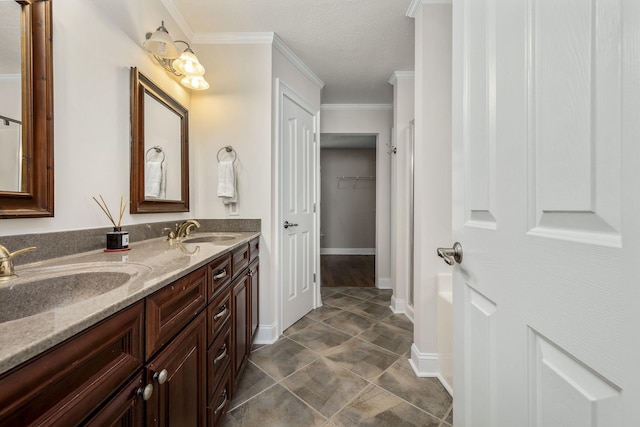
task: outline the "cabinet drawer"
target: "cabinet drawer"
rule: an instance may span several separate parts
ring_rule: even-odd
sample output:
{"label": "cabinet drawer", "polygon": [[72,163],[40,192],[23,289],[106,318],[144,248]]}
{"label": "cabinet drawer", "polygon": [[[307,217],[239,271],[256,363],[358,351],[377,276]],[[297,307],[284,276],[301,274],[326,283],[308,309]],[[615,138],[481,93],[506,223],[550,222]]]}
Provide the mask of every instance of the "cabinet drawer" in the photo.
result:
{"label": "cabinet drawer", "polygon": [[0,377],[0,425],[18,425],[23,426],[38,425],[61,426],[77,425],[92,412],[141,367],[144,359],[143,337],[144,317],[144,304],[140,302],[102,321],[96,325],[60,344],[31,361],[16,368]]}
{"label": "cabinet drawer", "polygon": [[207,341],[210,346],[217,336],[222,330],[228,322],[231,316],[231,309],[229,287],[226,287],[216,298],[213,303],[211,303],[207,309],[207,322],[208,324]]}
{"label": "cabinet drawer", "polygon": [[220,383],[214,394],[213,398],[210,401],[207,409],[208,413],[208,427],[217,427],[222,425],[223,420],[231,401],[230,388],[230,378],[228,370],[226,374]]}
{"label": "cabinet drawer", "polygon": [[256,237],[249,242],[249,250],[250,256],[249,261],[253,261],[255,259],[259,256],[259,237]]}
{"label": "cabinet drawer", "polygon": [[232,251],[233,273],[233,277],[235,277],[243,270],[248,266],[249,260],[249,244],[244,244],[237,248]]}
{"label": "cabinet drawer", "polygon": [[230,281],[232,276],[232,266],[231,253],[227,253],[213,261],[208,266],[208,274],[209,278],[208,291],[208,297],[210,302]]}
{"label": "cabinet drawer", "polygon": [[147,297],[146,302],[146,357],[148,358],[159,349],[165,345],[191,320],[206,306],[206,266],[195,271]]}
{"label": "cabinet drawer", "polygon": [[208,390],[207,394],[208,400],[212,399],[214,393],[220,383],[222,378],[229,370],[231,355],[231,347],[232,349],[230,323],[226,323],[224,329],[218,337],[213,345],[209,348],[207,358],[208,380]]}

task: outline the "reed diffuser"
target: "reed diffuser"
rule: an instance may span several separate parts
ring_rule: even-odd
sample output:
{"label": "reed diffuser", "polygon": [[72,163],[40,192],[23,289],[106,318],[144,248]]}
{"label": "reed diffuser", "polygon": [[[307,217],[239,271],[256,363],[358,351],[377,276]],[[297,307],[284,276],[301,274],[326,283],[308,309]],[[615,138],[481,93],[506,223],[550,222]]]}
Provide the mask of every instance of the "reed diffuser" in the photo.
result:
{"label": "reed diffuser", "polygon": [[121,230],[121,222],[126,208],[127,202],[123,202],[123,196],[120,197],[120,204],[118,221],[116,222],[107,205],[102,195],[99,195],[101,202],[94,197],[92,197],[94,200],[102,210],[113,225],[113,232],[107,232],[107,247],[104,251],[124,251],[129,250],[129,233]]}

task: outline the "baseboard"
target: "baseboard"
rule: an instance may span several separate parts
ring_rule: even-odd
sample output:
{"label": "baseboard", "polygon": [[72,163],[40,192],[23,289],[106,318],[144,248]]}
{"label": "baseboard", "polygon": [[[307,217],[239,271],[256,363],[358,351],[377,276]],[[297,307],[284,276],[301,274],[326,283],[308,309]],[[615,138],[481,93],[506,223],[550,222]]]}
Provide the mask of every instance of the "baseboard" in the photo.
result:
{"label": "baseboard", "polygon": [[411,347],[411,357],[409,362],[417,377],[439,377],[439,369],[438,354],[434,353],[421,353],[414,342]]}
{"label": "baseboard", "polygon": [[391,301],[391,305],[390,307],[393,312],[397,314],[401,314],[406,313],[406,299],[396,298],[394,294],[393,296],[392,294]]}
{"label": "baseboard", "polygon": [[453,396],[453,387],[439,374],[436,376],[443,386],[451,396],[452,398]]}
{"label": "baseboard", "polygon": [[413,324],[414,320],[414,309],[412,305],[406,304],[405,307],[405,314],[412,322]]}
{"label": "baseboard", "polygon": [[375,255],[375,248],[320,248],[320,255]]}
{"label": "baseboard", "polygon": [[392,281],[390,277],[379,277],[377,282],[377,286],[375,286],[379,289],[393,289],[392,285]]}
{"label": "baseboard", "polygon": [[258,330],[254,339],[254,344],[272,344],[276,342],[278,338],[277,331],[277,327],[276,323],[269,325],[259,325]]}

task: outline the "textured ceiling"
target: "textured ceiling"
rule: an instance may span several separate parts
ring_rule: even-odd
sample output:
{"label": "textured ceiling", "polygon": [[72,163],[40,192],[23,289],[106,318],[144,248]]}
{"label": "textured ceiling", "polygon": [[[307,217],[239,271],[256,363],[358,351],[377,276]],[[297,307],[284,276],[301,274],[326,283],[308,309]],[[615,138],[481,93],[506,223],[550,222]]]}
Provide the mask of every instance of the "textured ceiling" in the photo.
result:
{"label": "textured ceiling", "polygon": [[322,104],[359,104],[392,103],[393,92],[388,80],[394,71],[412,71],[414,67],[414,20],[405,15],[412,0],[165,0],[164,3],[172,3],[182,16],[193,33],[275,32],[285,43],[325,84],[322,95]]}

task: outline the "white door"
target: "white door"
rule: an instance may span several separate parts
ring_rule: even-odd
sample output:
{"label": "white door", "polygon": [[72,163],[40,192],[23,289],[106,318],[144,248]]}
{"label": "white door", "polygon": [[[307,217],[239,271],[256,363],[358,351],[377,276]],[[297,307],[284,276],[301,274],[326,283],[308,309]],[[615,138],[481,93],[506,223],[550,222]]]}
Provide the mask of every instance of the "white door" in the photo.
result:
{"label": "white door", "polygon": [[454,356],[455,426],[514,427],[588,427],[640,426],[640,206],[640,1],[633,0],[453,0],[454,198],[454,239],[463,245],[463,262],[454,266]]}
{"label": "white door", "polygon": [[316,250],[316,234],[314,204],[316,197],[317,148],[315,140],[314,112],[305,102],[289,90],[285,90],[280,98],[282,103],[280,127],[281,133],[281,208],[282,276],[282,332],[315,307],[315,286],[314,281]]}

